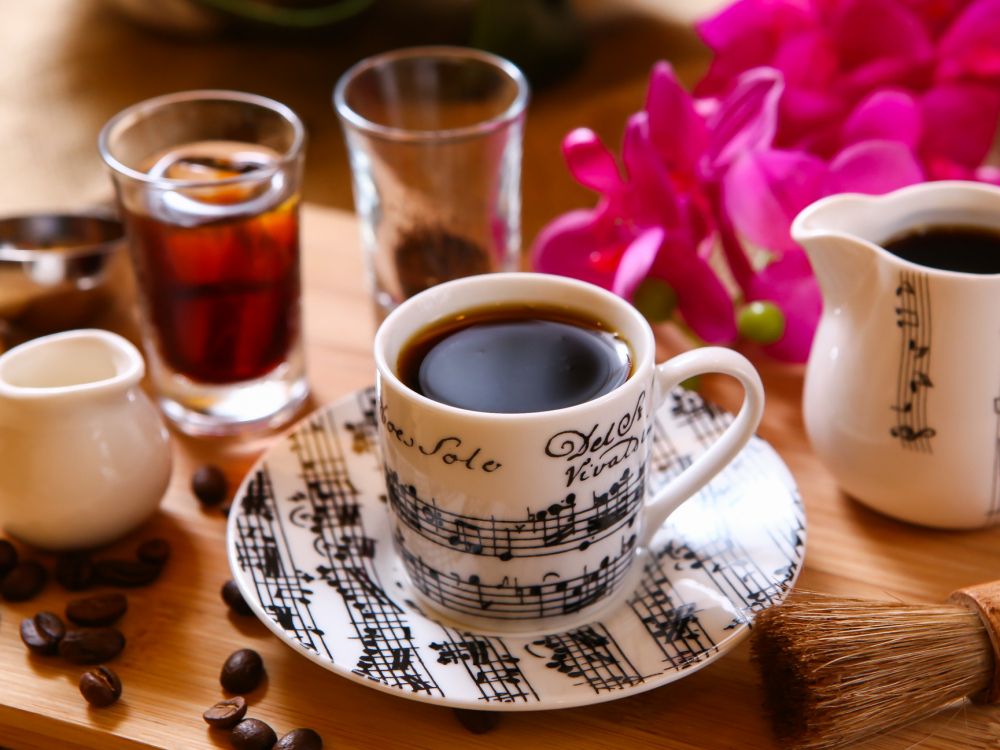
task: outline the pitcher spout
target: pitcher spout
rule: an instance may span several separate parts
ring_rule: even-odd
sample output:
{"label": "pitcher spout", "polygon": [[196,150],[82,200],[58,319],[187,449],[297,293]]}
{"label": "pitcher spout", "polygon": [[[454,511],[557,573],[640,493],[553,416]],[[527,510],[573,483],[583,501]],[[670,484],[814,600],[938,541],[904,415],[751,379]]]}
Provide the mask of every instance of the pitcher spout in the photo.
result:
{"label": "pitcher spout", "polygon": [[869,225],[872,200],[869,195],[841,194],[822,199],[804,209],[794,220],[791,229],[792,238],[805,249],[822,294],[825,308],[840,307],[863,285],[872,279],[880,248],[869,239],[872,235]]}

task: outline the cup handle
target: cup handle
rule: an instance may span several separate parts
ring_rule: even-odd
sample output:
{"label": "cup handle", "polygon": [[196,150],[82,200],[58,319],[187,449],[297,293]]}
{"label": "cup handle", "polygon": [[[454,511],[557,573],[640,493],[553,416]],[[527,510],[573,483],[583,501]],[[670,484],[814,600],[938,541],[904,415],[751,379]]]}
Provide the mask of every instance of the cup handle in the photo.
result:
{"label": "cup handle", "polygon": [[657,366],[654,379],[655,402],[658,406],[671,390],[685,380],[698,375],[710,373],[721,373],[738,379],[744,390],[744,401],[736,418],[719,438],[690,466],[645,504],[642,546],[647,547],[658,530],[676,509],[705,485],[734,458],[754,434],[763,414],[764,404],[764,392],[761,380],[753,365],[742,355],[732,350],[720,347],[705,347],[681,354]]}

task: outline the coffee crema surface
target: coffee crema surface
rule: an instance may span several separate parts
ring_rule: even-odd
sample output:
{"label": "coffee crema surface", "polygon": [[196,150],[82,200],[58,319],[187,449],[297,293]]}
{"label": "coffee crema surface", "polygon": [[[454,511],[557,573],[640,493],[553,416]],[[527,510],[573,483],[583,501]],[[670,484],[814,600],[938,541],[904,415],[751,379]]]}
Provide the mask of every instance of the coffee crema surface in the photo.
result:
{"label": "coffee crema surface", "polygon": [[1000,231],[983,227],[964,225],[930,225],[906,231],[894,236],[884,243],[884,247],[888,252],[918,265],[944,270],[977,274],[1000,274]]}
{"label": "coffee crema surface", "polygon": [[397,363],[397,374],[406,386],[434,401],[472,411],[495,413],[520,413],[541,412],[569,407],[599,398],[623,384],[631,374],[633,357],[628,342],[604,323],[575,310],[527,304],[510,304],[466,311],[433,324],[415,334],[402,348]]}

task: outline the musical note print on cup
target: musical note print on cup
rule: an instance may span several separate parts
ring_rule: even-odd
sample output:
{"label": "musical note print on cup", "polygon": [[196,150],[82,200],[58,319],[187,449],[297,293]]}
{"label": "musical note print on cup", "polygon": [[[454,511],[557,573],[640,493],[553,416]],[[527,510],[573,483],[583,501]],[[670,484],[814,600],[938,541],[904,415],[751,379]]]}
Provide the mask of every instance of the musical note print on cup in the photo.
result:
{"label": "musical note print on cup", "polygon": [[526,508],[524,516],[514,519],[483,518],[458,514],[439,507],[432,497],[429,501],[421,498],[413,485],[403,483],[396,472],[386,470],[386,481],[389,501],[398,521],[424,538],[445,547],[476,555],[492,556],[504,561],[520,558],[553,555],[573,548],[583,550],[613,534],[623,527],[632,527],[644,497],[645,481],[645,467],[641,465],[637,472],[626,468],[604,492],[592,492],[589,506],[584,507],[577,495],[571,492],[534,510]]}
{"label": "musical note print on cup", "polygon": [[585,564],[579,574],[570,578],[562,578],[555,572],[546,573],[540,581],[522,582],[516,577],[504,576],[500,581],[486,582],[477,575],[465,577],[455,572],[438,570],[407,547],[403,535],[397,532],[394,538],[396,549],[414,587],[430,601],[451,611],[480,616],[486,613],[489,617],[500,620],[530,620],[574,614],[604,598],[624,579],[631,565],[636,543],[636,534],[621,537],[618,553],[614,557],[604,556],[592,569]]}
{"label": "musical note print on cup", "polygon": [[931,440],[936,434],[935,429],[927,424],[927,405],[928,389],[935,387],[930,376],[931,362],[931,316],[929,282],[925,274],[902,271],[895,293],[896,301],[894,310],[901,343],[896,389],[896,403],[889,408],[894,412],[896,422],[890,429],[891,436],[898,439],[904,449],[932,453]]}

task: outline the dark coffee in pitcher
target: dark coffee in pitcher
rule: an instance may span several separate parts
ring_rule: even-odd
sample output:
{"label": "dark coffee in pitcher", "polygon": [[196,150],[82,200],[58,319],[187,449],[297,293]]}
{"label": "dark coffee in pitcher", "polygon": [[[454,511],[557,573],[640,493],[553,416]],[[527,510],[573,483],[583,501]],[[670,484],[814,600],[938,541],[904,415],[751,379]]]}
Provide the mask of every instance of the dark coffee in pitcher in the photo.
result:
{"label": "dark coffee in pitcher", "polygon": [[882,245],[891,253],[915,264],[943,270],[977,274],[1000,274],[1000,230],[967,225],[930,225],[908,230],[891,238]]}
{"label": "dark coffee in pitcher", "polygon": [[585,313],[541,305],[507,304],[493,307],[469,310],[432,324],[412,337],[401,351],[397,364],[397,376],[411,389],[437,402],[473,411],[497,413],[522,413],[548,411],[572,406],[599,398],[625,383],[631,372],[633,359],[628,343],[601,321],[588,317]]}

